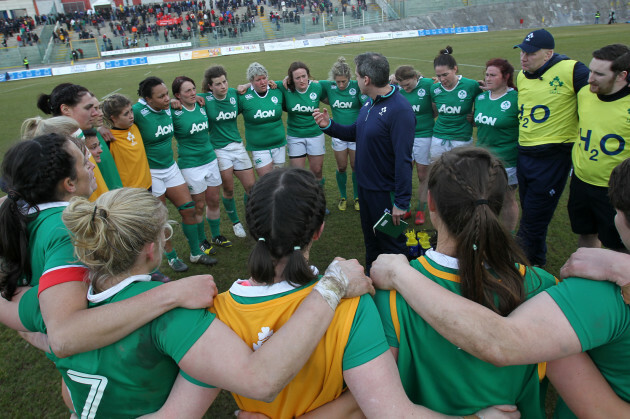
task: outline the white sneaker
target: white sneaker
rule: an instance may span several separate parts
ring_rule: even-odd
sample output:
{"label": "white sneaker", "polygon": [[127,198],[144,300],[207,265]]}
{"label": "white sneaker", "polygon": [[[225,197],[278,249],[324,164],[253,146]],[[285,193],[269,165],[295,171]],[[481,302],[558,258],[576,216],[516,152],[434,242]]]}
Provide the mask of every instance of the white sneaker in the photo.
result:
{"label": "white sneaker", "polygon": [[240,222],[237,223],[233,225],[233,230],[236,237],[242,238],[246,237],[246,233],[244,229],[244,228]]}

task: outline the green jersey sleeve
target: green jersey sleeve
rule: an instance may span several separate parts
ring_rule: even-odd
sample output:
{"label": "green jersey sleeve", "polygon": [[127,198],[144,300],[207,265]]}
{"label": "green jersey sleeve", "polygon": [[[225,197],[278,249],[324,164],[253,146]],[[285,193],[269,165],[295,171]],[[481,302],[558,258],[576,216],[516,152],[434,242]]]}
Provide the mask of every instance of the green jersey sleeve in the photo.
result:
{"label": "green jersey sleeve", "polygon": [[628,328],[630,320],[630,309],[625,305],[618,286],[610,282],[593,281],[580,278],[568,278],[555,287],[550,288],[546,291],[558,305],[576,333],[580,341],[583,352],[595,348],[615,340]]}
{"label": "green jersey sleeve", "polygon": [[343,371],[347,370],[364,364],[379,356],[389,349],[374,301],[369,295],[363,295],[360,299],[350,332],[344,353],[343,360]]}

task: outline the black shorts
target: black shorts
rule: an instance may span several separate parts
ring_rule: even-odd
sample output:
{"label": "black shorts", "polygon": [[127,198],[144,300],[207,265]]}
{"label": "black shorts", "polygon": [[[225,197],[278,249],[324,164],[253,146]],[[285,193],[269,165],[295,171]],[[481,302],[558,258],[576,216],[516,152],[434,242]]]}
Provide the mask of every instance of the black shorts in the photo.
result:
{"label": "black shorts", "polygon": [[625,248],[616,229],[614,222],[616,211],[612,206],[608,197],[608,188],[596,186],[586,183],[579,179],[574,173],[571,179],[570,188],[570,193],[567,207],[572,230],[574,233],[582,235],[593,234],[597,234],[599,239],[605,247],[616,250]]}

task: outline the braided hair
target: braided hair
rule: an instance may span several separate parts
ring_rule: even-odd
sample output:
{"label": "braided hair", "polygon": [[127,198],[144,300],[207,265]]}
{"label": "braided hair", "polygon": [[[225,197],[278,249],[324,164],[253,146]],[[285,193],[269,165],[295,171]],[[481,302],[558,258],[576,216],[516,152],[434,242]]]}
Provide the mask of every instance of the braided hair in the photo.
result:
{"label": "braided hair", "polygon": [[[8,194],[8,198],[0,207],[0,289],[0,295],[10,301],[23,275],[30,282],[31,269],[28,238],[27,223],[37,217],[39,204],[58,201],[62,198],[58,196],[58,184],[67,178],[76,179],[75,160],[69,150],[71,139],[58,134],[47,134],[28,140],[22,141],[11,147],[4,157],[1,168],[2,174],[3,188]],[[29,215],[31,209],[35,210],[35,215]]]}
{"label": "braided hair", "polygon": [[274,284],[275,267],[280,259],[288,257],[287,263],[282,275],[283,279],[293,285],[303,285],[313,280],[315,276],[302,252],[311,242],[314,235],[324,222],[326,203],[323,190],[311,172],[302,169],[291,168],[287,169],[277,169],[261,178],[253,187],[247,204],[246,219],[251,235],[257,242],[250,255],[248,264],[251,277],[258,283]]}
{"label": "braided hair", "polygon": [[460,147],[445,153],[431,166],[428,181],[428,188],[435,203],[440,218],[456,242],[456,256],[458,260],[461,290],[463,296],[484,306],[501,315],[507,315],[525,300],[526,293],[523,278],[518,269],[517,264],[529,265],[527,258],[500,221],[499,216],[508,187],[506,172],[502,163],[485,149],[469,147]]}

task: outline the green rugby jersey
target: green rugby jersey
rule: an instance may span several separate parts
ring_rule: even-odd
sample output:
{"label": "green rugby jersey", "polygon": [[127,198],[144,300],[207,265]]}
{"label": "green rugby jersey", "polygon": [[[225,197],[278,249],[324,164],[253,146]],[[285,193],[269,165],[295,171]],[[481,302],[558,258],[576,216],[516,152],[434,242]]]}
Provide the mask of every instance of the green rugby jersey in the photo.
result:
{"label": "green rugby jersey", "polygon": [[286,137],[284,125],[282,119],[283,99],[283,95],[281,91],[277,89],[269,89],[262,98],[252,87],[245,94],[238,97],[239,110],[243,115],[245,125],[246,149],[251,151],[260,150],[268,150],[280,147],[286,145]]}
{"label": "green rugby jersey", "polygon": [[412,107],[416,118],[415,134],[415,138],[427,138],[433,136],[434,118],[430,92],[431,92],[433,85],[433,80],[429,78],[420,78],[416,86],[411,92],[407,93],[404,89],[400,88],[400,93],[408,100]]}
{"label": "green rugby jersey", "polygon": [[[56,359],[55,363],[71,393],[75,411],[81,417],[136,417],[159,410],[163,405],[180,370],[177,364],[211,324],[216,316],[206,310],[190,310],[177,308],[164,314],[115,343],[100,349],[79,354],[61,359]],[[98,302],[90,302],[88,307],[95,307],[127,299],[160,285],[150,281],[150,275],[137,275],[124,281],[141,281],[121,284],[116,293],[108,298],[101,293],[102,299]]]}
{"label": "green rugby jersey", "polygon": [[117,189],[123,187],[119,173],[113,157],[107,144],[98,131],[97,135],[102,151],[101,156],[100,154],[101,162],[97,165],[109,190]]}
{"label": "green rugby jersey", "polygon": [[[395,291],[380,291],[376,293],[375,301],[383,322],[389,346],[399,348],[398,367],[403,387],[412,402],[443,413],[453,415],[465,415],[492,405],[503,404],[516,404],[524,418],[545,418],[540,401],[541,396],[538,365],[511,366],[500,368],[476,358],[446,340],[413,310],[400,294]],[[426,255],[412,261],[411,266],[436,283],[456,294],[461,295],[460,284],[456,259],[433,251],[428,251]],[[524,278],[528,299],[557,282],[554,277],[541,269],[518,266]]]}
{"label": "green rugby jersey", "polygon": [[193,110],[189,110],[184,107],[180,110],[171,110],[173,120],[174,132],[177,141],[178,159],[178,164],[181,169],[196,167],[206,164],[216,159],[216,155],[209,138],[208,120],[205,109],[199,106],[195,103]]}
{"label": "green rugby jersey", "polygon": [[205,105],[204,105],[210,126],[210,139],[213,146],[216,149],[225,147],[233,142],[242,142],[239,130],[237,124],[237,116],[239,112],[238,105],[238,96],[235,88],[229,88],[225,98],[223,99],[217,99],[211,92],[199,94],[197,94],[205,99]]}
{"label": "green rugby jersey", "polygon": [[434,85],[431,89],[431,100],[436,105],[438,116],[433,129],[433,136],[441,139],[455,141],[468,141],[471,139],[473,128],[471,123],[467,120],[467,116],[472,112],[475,97],[482,92],[477,82],[460,76],[460,78],[456,86],[450,91],[445,90],[440,83]]}
{"label": "green rugby jersey", "polygon": [[348,85],[345,90],[340,90],[334,81],[324,80],[319,82],[323,88],[324,97],[327,97],[332,111],[332,116],[337,124],[350,125],[354,123],[358,117],[359,111],[365,102],[369,100],[368,96],[362,94],[356,80],[350,80]]}
{"label": "green rugby jersey", "polygon": [[292,91],[285,89],[281,81],[277,81],[278,89],[284,94],[285,107],[288,115],[287,122],[287,134],[294,137],[303,138],[309,138],[316,137],[322,134],[321,130],[315,122],[312,114],[319,106],[322,95],[322,86],[318,83],[310,82],[305,92]]}
{"label": "green rugby jersey", "polygon": [[502,160],[506,168],[512,167],[516,167],[518,139],[519,137],[519,125],[518,94],[516,90],[510,89],[501,97],[494,99],[490,99],[490,92],[484,92],[477,96],[474,105],[474,121],[477,127],[477,141],[476,145],[486,148]]}
{"label": "green rugby jersey", "polygon": [[137,125],[142,136],[150,169],[165,169],[170,167],[175,163],[173,157],[172,142],[174,129],[170,109],[159,111],[154,110],[148,106],[145,101],[141,99],[132,106],[135,124]]}
{"label": "green rugby jersey", "polygon": [[[624,302],[620,292],[620,288],[615,284],[607,281],[595,281],[579,278],[567,278],[557,286],[546,291],[563,312],[580,341],[582,350],[586,351],[615,393],[626,402],[630,402],[630,364],[619,361],[627,356],[630,349],[630,309]],[[554,418],[567,419],[577,418],[560,397],[554,413]]]}

